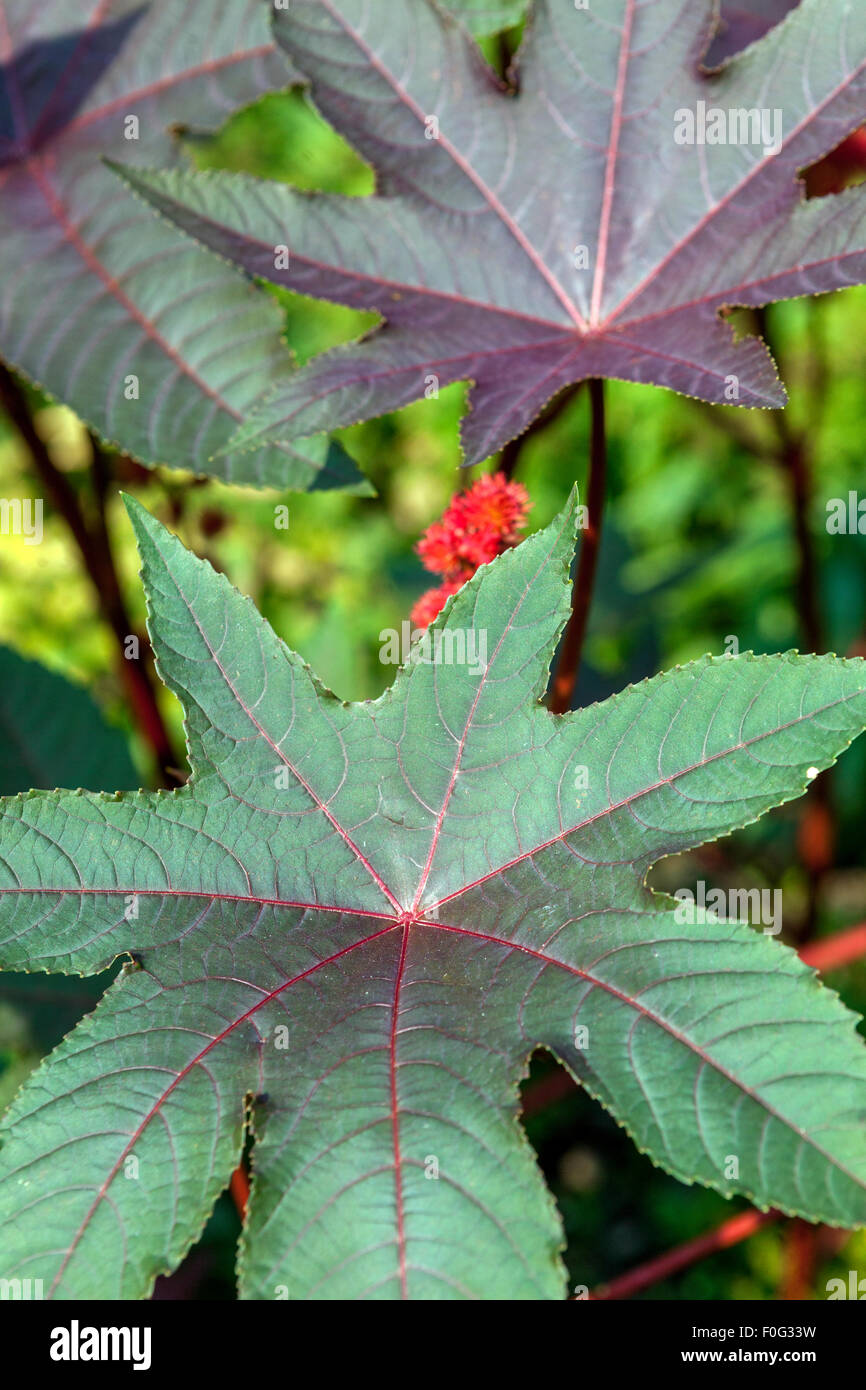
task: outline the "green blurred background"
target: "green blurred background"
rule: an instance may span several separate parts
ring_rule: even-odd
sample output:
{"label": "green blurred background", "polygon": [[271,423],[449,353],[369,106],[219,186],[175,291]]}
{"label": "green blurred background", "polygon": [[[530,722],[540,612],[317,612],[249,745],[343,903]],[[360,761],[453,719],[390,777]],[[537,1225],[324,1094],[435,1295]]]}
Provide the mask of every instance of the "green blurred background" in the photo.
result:
{"label": "green blurred background", "polygon": [[[768,333],[792,399],[781,428],[776,415],[704,406],[658,389],[608,382],[609,488],[599,575],[576,702],[583,704],[703,652],[784,650],[793,647],[866,655],[866,536],[827,533],[827,502],[856,490],[863,475],[866,291],[772,307],[759,322],[744,316],[738,328]],[[398,628],[430,581],[412,547],[470,475],[460,471],[458,428],[466,389],[452,386],[438,398],[338,435],[377,487],[376,499],[255,492],[115,459],[114,477],[251,597],[281,636],[346,700],[378,696],[394,672],[379,661],[382,630]],[[0,643],[89,691],[69,733],[73,697],[61,683],[45,685],[45,719],[63,734],[52,760],[53,781],[106,787],[152,780],[148,759],[117,678],[115,648],[64,522],[46,503],[45,540],[38,547],[7,537],[0,556]],[[590,1287],[710,1228],[744,1206],[662,1175],[596,1104],[553,1078],[553,1101],[539,1110],[536,1088],[527,1127],[564,1218],[571,1282]],[[787,942],[823,936],[866,918],[864,738],[806,798],[715,847],[656,867],[650,881],[659,888],[693,884],[783,888]],[[373,187],[371,173],[296,92],[266,98],[232,120],[218,138],[189,144],[190,156],[202,165],[240,169],[300,186],[363,195]],[[851,1237],[820,1231],[805,1240],[794,1222],[775,1226],[653,1288],[647,1297],[721,1299],[824,1296],[827,1278],[866,1268],[866,1233]],[[0,1107],[38,1059],[98,997],[101,982],[4,975],[0,979]],[[583,390],[556,419],[536,429],[518,455],[516,474],[532,497],[531,528],[546,525],[587,473],[588,395]],[[198,1247],[157,1296],[233,1298],[233,1258],[239,1223],[231,1198],[223,1197]],[[269,289],[285,308],[286,341],[299,361],[370,326],[376,319]],[[38,432],[87,509],[90,504],[92,451],[87,430],[68,410],[31,395]],[[0,496],[42,496],[25,445],[0,416]],[[140,624],[143,607],[131,530],[114,486],[107,516],[129,607]],[[812,643],[797,583],[804,551],[797,538],[792,448],[809,487],[799,512],[815,561]],[[853,1009],[866,1012],[866,960],[833,973],[830,982]],[[17,714],[10,693],[20,669],[9,655],[0,660],[0,728],[10,749]],[[80,773],[71,755],[91,738],[103,738],[96,767]],[[3,792],[22,790],[26,773],[9,754],[0,768]],[[163,707],[178,746],[182,746],[179,708],[163,690]],[[539,1056],[528,1085],[551,1084],[552,1062]],[[289,530],[274,528],[274,506],[289,505]],[[115,735],[97,735],[98,705]]]}

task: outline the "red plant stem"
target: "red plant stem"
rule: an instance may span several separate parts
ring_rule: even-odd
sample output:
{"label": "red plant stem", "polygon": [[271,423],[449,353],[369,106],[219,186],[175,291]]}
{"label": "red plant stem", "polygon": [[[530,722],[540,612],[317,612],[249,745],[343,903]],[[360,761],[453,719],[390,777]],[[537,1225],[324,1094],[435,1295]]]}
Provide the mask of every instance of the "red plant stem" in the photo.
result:
{"label": "red plant stem", "polygon": [[818,591],[817,568],[814,545],[808,518],[811,500],[811,481],[809,464],[803,442],[792,435],[788,428],[780,422],[779,427],[782,446],[781,463],[789,484],[798,554],[797,603],[801,628],[809,652],[820,652],[824,646]]}
{"label": "red plant stem", "polygon": [[548,1106],[574,1093],[577,1088],[577,1084],[563,1067],[558,1067],[547,1075],[528,1085],[522,1097],[521,1113],[524,1118],[528,1118],[543,1111]]}
{"label": "red plant stem", "polygon": [[591,433],[587,498],[587,525],[582,534],[577,568],[574,582],[571,617],[566,628],[554,677],[549,705],[552,712],[561,713],[571,710],[591,605],[600,543],[605,495],[607,455],[605,420],[604,385],[602,379],[589,379],[588,384],[591,409]]}
{"label": "red plant stem", "polygon": [[630,1297],[667,1278],[701,1259],[741,1242],[763,1227],[781,1218],[782,1214],[774,1210],[766,1213],[753,1210],[741,1213],[704,1235],[689,1241],[605,1284],[601,1285],[588,1296],[594,1301],[603,1301]]}
{"label": "red plant stem", "polygon": [[842,967],[866,956],[866,922],[854,926],[825,939],[805,945],[799,951],[800,958],[807,964],[821,971],[826,971]]}
{"label": "red plant stem", "polygon": [[[153,681],[145,653],[150,653],[146,636],[135,633],[123,596],[113,556],[104,510],[107,488],[107,459],[98,443],[94,440],[94,494],[97,505],[96,525],[90,526],[82,512],[77,495],[67,478],[55,465],[33,422],[25,395],[15,376],[0,362],[0,403],[27,446],[38,474],[56,510],[64,519],[78,548],[86,571],[96,592],[103,618],[114,634],[118,647],[118,669],[138,726],[151,747],[163,780],[167,780],[169,770],[177,761],[158,705]],[[127,659],[125,654],[127,639],[138,635],[142,659]]]}
{"label": "red plant stem", "polygon": [[554,397],[525,432],[507,443],[502,450],[498,468],[509,480],[513,477],[525,446],[540,432],[556,422],[565,412],[581,389],[583,382],[577,382]]}
{"label": "red plant stem", "polygon": [[[784,479],[789,492],[797,559],[795,595],[802,640],[808,652],[823,652],[826,646],[821,613],[818,559],[809,520],[812,499],[813,439],[824,399],[813,394],[810,431],[793,427],[787,410],[774,410],[771,416],[776,429],[777,445],[772,456]],[[819,781],[801,813],[801,852],[808,870],[808,895],[806,918],[799,938],[804,942],[813,935],[817,922],[822,884],[832,858],[832,849],[835,838],[835,819],[832,802],[832,780],[828,771]],[[777,364],[783,365],[779,347],[774,340],[774,314],[770,305],[755,309],[755,317],[762,337]]]}
{"label": "red plant stem", "polygon": [[230,1191],[242,1223],[245,1219],[249,1200],[250,1188],[249,1178],[244,1166],[240,1165],[233,1171],[230,1182]]}
{"label": "red plant stem", "polygon": [[[808,652],[822,652],[825,646],[820,610],[817,561],[809,520],[811,496],[811,472],[805,439],[794,436],[781,417],[778,422],[781,450],[779,464],[789,484],[798,558],[796,592],[800,626]],[[809,869],[807,910],[801,939],[812,937],[818,920],[820,893],[825,874],[831,862],[836,831],[832,799],[832,781],[828,772],[813,787],[811,804],[807,803],[801,811],[800,849]],[[784,412],[778,411],[776,416],[783,417]]]}
{"label": "red plant stem", "polygon": [[[772,417],[778,440],[778,448],[773,456],[786,479],[790,493],[798,558],[796,589],[797,606],[802,634],[808,650],[815,653],[823,649],[823,640],[818,581],[818,569],[809,518],[812,487],[810,442],[807,432],[792,429],[786,409],[772,411]],[[762,338],[777,364],[781,361],[779,349],[774,340],[772,316],[767,305],[755,309],[755,318]]]}
{"label": "red plant stem", "polygon": [[818,1251],[818,1240],[820,1229],[798,1218],[790,1221],[784,1234],[783,1268],[780,1292],[781,1299],[788,1301],[800,1301],[807,1298],[813,1282]]}

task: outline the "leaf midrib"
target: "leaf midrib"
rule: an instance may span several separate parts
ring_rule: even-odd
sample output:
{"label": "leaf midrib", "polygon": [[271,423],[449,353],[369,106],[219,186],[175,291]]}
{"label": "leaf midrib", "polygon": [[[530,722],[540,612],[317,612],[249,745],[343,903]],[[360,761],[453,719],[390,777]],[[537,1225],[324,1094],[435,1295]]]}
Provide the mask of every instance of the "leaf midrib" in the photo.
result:
{"label": "leaf midrib", "polygon": [[615,180],[623,115],[622,111],[626,84],[628,78],[631,36],[635,10],[636,0],[627,0],[622,30],[616,80],[613,95],[613,103],[601,203],[598,243],[590,310],[590,326],[598,327],[603,291],[610,232],[610,222],[616,186]]}
{"label": "leaf midrib", "polygon": [[237,423],[242,419],[241,413],[233,408],[223,396],[206,382],[186,359],[170,345],[154,324],[125,293],[116,277],[111,274],[68,215],[69,211],[60,192],[55,188],[41,162],[34,158],[27,163],[29,172],[53,216],[64,241],[75,250],[88,271],[94,275],[151,342],[172,362],[176,369],[191,380],[198,390]]}
{"label": "leaf midrib", "polygon": [[[425,915],[429,915],[447,903],[472,890],[511,868],[530,859],[598,821],[630,806],[642,798],[671,785],[681,778],[702,770],[717,760],[731,756],[797,725],[810,722],[817,716],[855,699],[862,698],[865,691],[857,690],[788,721],[773,727],[678,770],[672,774],[634,792],[563,830],[549,839],[518,855],[470,883],[464,885],[423,908]],[[606,865],[634,865],[634,859],[604,861]],[[661,852],[656,859],[665,857]]]}
{"label": "leaf midrib", "polygon": [[[611,140],[608,147],[599,231],[600,254],[596,262],[589,322],[583,318],[537,250],[520,234],[520,244],[527,253],[536,271],[540,272],[568,310],[579,332],[588,336],[602,336],[617,328],[619,323],[629,324],[643,320],[624,318],[625,311],[658,277],[714,218],[738,197],[751,180],[766,171],[771,156],[764,156],[680,238],[645,276],[604,318],[600,318],[617,157],[622,97],[629,70],[628,45],[636,0],[627,0],[627,11],[618,65],[611,130]],[[357,31],[335,10],[332,0],[320,1],[409,110],[424,124],[424,114],[394,76],[386,69]],[[519,230],[495,195],[443,134],[438,141],[485,197],[489,205],[512,234]],[[852,84],[866,64],[859,64],[817,105],[808,111],[782,142],[783,149],[821,115],[822,111]],[[672,309],[662,309],[646,317],[664,317],[684,306],[678,304]],[[725,291],[721,291],[714,298],[724,297]],[[786,274],[799,267],[788,267]]]}
{"label": "leaf midrib", "polygon": [[[582,333],[588,332],[588,324],[556,276],[493,190],[441,130],[436,143],[445,151],[460,170],[473,184],[530,261],[534,269],[544,280],[565,309],[576,328]],[[390,88],[410,113],[424,126],[426,115],[411,96],[373,51],[361,35],[335,7],[332,0],[319,0],[322,6],[356,46],[364,58]]]}
{"label": "leaf midrib", "polygon": [[149,99],[174,86],[180,86],[201,76],[208,76],[228,66],[273,54],[276,50],[274,44],[262,44],[249,49],[227,54],[220,58],[203,61],[124,93],[77,117],[64,126],[58,137],[64,139],[101,120],[116,110],[126,110],[131,103]]}
{"label": "leaf midrib", "polygon": [[141,1121],[123,1149],[101,1186],[72,1241],[48,1290],[48,1298],[52,1296],[93,1217],[124,1161],[149,1123],[160,1111],[164,1103],[190,1072],[225,1038],[260,1009],[293,985],[362,945],[394,930],[394,926],[389,926],[334,953],[273,989],[215,1036],[175,1077]]}
{"label": "leaf midrib", "polygon": [[[0,886],[0,894],[28,894],[34,896],[51,893],[80,895],[137,893],[175,898],[192,897],[342,913],[397,921],[407,913],[422,913],[426,919],[443,906],[571,836],[618,811],[628,808],[644,797],[673,784],[680,778],[702,770],[717,760],[731,756],[801,723],[809,723],[814,717],[862,696],[863,691],[853,691],[794,719],[765,730],[751,738],[729,746],[628,795],[563,830],[441,898],[422,906],[418,897],[413,908],[404,908],[377,875],[376,879],[398,916],[394,918],[386,912],[378,913],[364,907],[316,902],[308,903],[249,894],[229,894],[180,888],[89,887],[15,886]],[[317,807],[322,810],[349,847],[355,849],[360,864],[367,866],[368,862],[323,803],[296,771],[290,761],[281,755],[286,766],[294,773]],[[220,670],[240,708],[248,712],[221,665]],[[177,590],[189,610],[208,648],[213,651],[179,586]],[[612,865],[632,866],[635,860],[604,861]],[[275,743],[261,730],[270,747],[280,753]],[[253,719],[257,729],[262,727]],[[567,720],[569,715],[559,717]]]}
{"label": "leaf midrib", "polygon": [[516,950],[577,976],[593,986],[601,989],[663,1030],[677,1042],[700,1059],[701,1063],[711,1068],[805,1143],[810,1146],[831,1165],[866,1192],[866,1179],[854,1173],[820,1145],[812,1136],[798,1128],[794,1122],[782,1114],[757,1091],[747,1085],[697,1043],[689,1038],[660,1015],[606,981],[578,967],[522,943],[460,926],[421,919],[418,924],[436,928],[459,935],[472,937],[492,944]]}
{"label": "leaf midrib", "polygon": [[[568,326],[548,317],[474,298],[457,291],[448,291],[427,285],[394,278],[357,268],[350,269],[292,250],[292,260],[314,270],[376,286],[391,292],[453,302],[462,308],[472,309],[554,330],[553,336],[522,344],[507,345],[486,351],[485,356],[503,352],[531,351],[573,340],[574,335]],[[175,208],[191,212],[197,222],[211,228],[217,233],[227,232],[242,237],[245,244],[273,257],[273,245],[245,230],[239,232],[205,212],[192,208],[167,192],[164,196]],[[354,308],[347,293],[340,295],[336,291],[331,295],[316,293],[316,298]],[[121,164],[111,165],[132,187],[136,187],[136,172]],[[467,349],[452,360],[477,353],[476,349]],[[327,200],[343,196],[322,193],[320,198]],[[201,241],[193,231],[187,231],[194,240]],[[379,311],[387,318],[387,305]],[[154,202],[150,191],[147,200]]]}
{"label": "leaf midrib", "polygon": [[[225,683],[241,711],[287,768],[354,855],[357,862],[366,870],[385,898],[398,913],[403,910],[399,902],[357,844],[293,763],[258,720],[253,711],[242,698],[198,618],[191,602],[183,590],[178,579],[166,564],[165,570]],[[175,691],[184,696],[185,692]]]}
{"label": "leaf midrib", "polygon": [[460,767],[477,709],[498,654],[511,631],[523,604],[542,571],[550,564],[566,524],[571,524],[570,512],[567,520],[552,538],[548,549],[535,571],[526,581],[519,598],[513,606],[495,648],[480,677],[455,754],[444,796],[433,827],[429,851],[413,901],[411,912],[418,913],[422,896],[434,863],[442,826],[455,788]]}
{"label": "leaf midrib", "polygon": [[[660,1015],[608,982],[587,971],[523,943],[465,927],[417,917],[412,923],[395,920],[388,926],[341,949],[276,987],[230,1023],[184,1066],[142,1119],[107,1175],[76,1234],[50,1287],[48,1297],[52,1296],[93,1217],[125,1159],[145,1129],[177,1087],[214,1048],[263,1007],[292,986],[332,963],[397,930],[402,930],[401,964],[395,977],[391,1030],[391,1114],[398,1213],[402,1210],[400,1184],[399,1111],[394,1080],[394,1052],[403,966],[412,927],[417,926],[477,940],[510,951],[516,951],[562,970],[600,989],[664,1031],[681,1046],[718,1074],[860,1188],[866,1190],[866,1183],[768,1102],[761,1094],[745,1084],[706,1051]],[[401,1287],[405,1291],[405,1231],[402,1238]]]}
{"label": "leaf midrib", "polygon": [[[650,287],[656,282],[661,274],[719,213],[731,205],[753,178],[764,172],[770,160],[775,158],[806,128],[818,119],[826,106],[844,92],[866,67],[866,61],[854,69],[816,106],[811,108],[783,141],[777,154],[760,158],[737,183],[703,214],[696,224],[680,239],[607,316],[599,326],[601,331],[616,328],[617,322],[628,308]],[[799,264],[787,267],[786,273],[791,273],[799,268]],[[662,317],[666,311],[662,310],[646,317]],[[792,179],[793,191],[797,190],[797,183]],[[633,320],[625,318],[624,322],[630,324]],[[795,206],[801,206],[799,200]]]}

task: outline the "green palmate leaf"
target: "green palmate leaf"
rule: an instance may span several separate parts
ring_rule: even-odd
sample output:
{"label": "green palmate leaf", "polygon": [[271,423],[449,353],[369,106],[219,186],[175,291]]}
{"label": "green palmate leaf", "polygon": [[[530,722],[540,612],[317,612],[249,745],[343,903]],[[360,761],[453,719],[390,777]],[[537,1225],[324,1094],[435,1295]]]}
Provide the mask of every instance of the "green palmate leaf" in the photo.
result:
{"label": "green palmate leaf", "polygon": [[[314,359],[260,403],[232,438],[232,447],[255,447],[384,414],[456,381],[472,383],[461,433],[467,463],[476,464],[525,431],[552,398],[572,384],[594,376],[657,384],[710,402],[762,408],[783,406],[786,398],[770,355],[756,336],[734,337],[726,312],[866,282],[865,189],[852,187],[834,198],[806,200],[800,175],[862,123],[866,85],[866,31],[855,0],[804,0],[784,21],[712,73],[700,66],[719,20],[713,0],[596,0],[584,10],[569,0],[534,0],[515,62],[516,90],[505,89],[468,33],[432,0],[296,0],[274,18],[277,43],[309,81],[311,101],[377,172],[377,192],[366,199],[303,194],[284,185],[223,172],[124,169],[125,179],[186,234],[245,271],[313,296],[381,314],[382,328]],[[291,251],[275,269],[274,247],[281,243]]]}
{"label": "green palmate leaf", "polygon": [[46,1294],[64,1297],[138,1297],[188,1249],[239,1158],[247,1114],[256,1135],[252,1192],[240,1253],[241,1294],[249,1298],[561,1298],[560,1225],[517,1120],[518,1084],[537,1045],[555,1052],[657,1162],[679,1177],[842,1226],[866,1223],[866,1052],[852,1017],[793,952],[738,921],[681,921],[677,903],[644,887],[654,861],[726,833],[800,793],[866,724],[866,663],[825,657],[708,658],[632,687],[602,704],[556,718],[541,705],[550,658],[568,610],[573,511],[476,574],[451,602],[381,699],[351,706],[331,697],[240,594],[133,503],[159,672],[184,703],[193,779],[180,791],[157,794],[34,793],[3,802],[0,824],[0,962],[5,968],[94,973],[121,952],[133,959],[99,1005],[24,1086],[5,1119],[0,1157],[0,1276],[42,1278]]}
{"label": "green palmate leaf", "polygon": [[27,661],[8,648],[0,647],[0,794],[6,795],[34,787],[50,787],[60,784],[97,790],[104,785],[127,788],[137,786],[139,779],[121,731],[106,723],[89,693],[35,662]]}
{"label": "green palmate leaf", "polygon": [[186,165],[177,137],[183,128],[198,133],[219,126],[233,110],[298,78],[275,50],[268,26],[269,6],[261,0],[110,0],[71,7],[60,0],[5,0],[0,18],[0,356],[74,409],[106,439],[147,464],[164,463],[239,482],[300,488],[347,487],[370,491],[345,453],[322,436],[241,453],[224,447],[256,400],[292,375],[281,337],[281,312],[212,258],[186,245],[123,190],[101,160],[112,155],[135,164]]}

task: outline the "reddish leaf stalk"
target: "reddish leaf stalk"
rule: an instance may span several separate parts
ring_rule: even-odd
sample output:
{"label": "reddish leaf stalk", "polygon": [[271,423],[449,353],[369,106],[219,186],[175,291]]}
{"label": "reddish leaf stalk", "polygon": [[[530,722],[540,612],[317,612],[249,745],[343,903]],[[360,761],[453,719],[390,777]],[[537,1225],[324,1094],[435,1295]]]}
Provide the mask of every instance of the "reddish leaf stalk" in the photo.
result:
{"label": "reddish leaf stalk", "polygon": [[525,447],[539,433],[555,423],[564,414],[579,392],[584,383],[578,382],[567,388],[555,397],[523,434],[512,440],[503,447],[500,457],[499,470],[509,479],[513,478]]}
{"label": "reddish leaf stalk", "polygon": [[591,378],[588,382],[591,410],[591,434],[587,499],[587,525],[581,537],[578,563],[574,582],[571,617],[566,628],[554,677],[549,706],[553,713],[563,713],[571,709],[589,617],[599,552],[606,485],[607,453],[603,380]]}
{"label": "reddish leaf stalk", "polygon": [[788,1301],[800,1301],[808,1297],[813,1282],[818,1254],[818,1238],[820,1229],[798,1218],[789,1222],[784,1237],[783,1270],[780,1291],[781,1299]]}
{"label": "reddish leaf stalk", "polygon": [[[812,466],[810,440],[808,432],[792,429],[786,410],[776,410],[773,415],[778,441],[775,461],[785,479],[789,491],[797,555],[795,594],[802,639],[808,652],[822,652],[825,648],[820,599],[818,566],[809,518],[812,495]],[[801,814],[799,849],[808,871],[808,902],[802,940],[810,939],[817,923],[820,893],[824,876],[832,861],[835,836],[831,777],[826,773],[816,785]],[[780,361],[779,349],[774,339],[770,306],[756,310],[761,334],[776,362]]]}
{"label": "reddish leaf stalk", "polygon": [[528,1118],[543,1111],[548,1106],[573,1094],[577,1088],[577,1084],[563,1067],[557,1067],[554,1071],[527,1086],[522,1098],[521,1112],[524,1118]]}
{"label": "reddish leaf stalk", "polygon": [[240,1165],[233,1171],[230,1182],[230,1191],[241,1222],[245,1220],[249,1200],[250,1190],[249,1178],[244,1165]]}
{"label": "reddish leaf stalk", "polygon": [[[149,662],[149,645],[145,637],[135,633],[123,596],[114,560],[104,510],[108,486],[107,457],[95,440],[93,470],[97,517],[93,525],[87,523],[75,491],[64,474],[54,465],[49,452],[36,429],[23,391],[12,373],[0,362],[0,403],[27,446],[38,474],[49,495],[53,506],[65,521],[80,553],[86,571],[96,592],[103,618],[115,636],[119,651],[118,670],[138,726],[152,750],[163,780],[167,780],[168,771],[177,761],[157,700]],[[141,660],[126,659],[125,652],[127,637],[139,635]]]}
{"label": "reddish leaf stalk", "polygon": [[813,539],[808,520],[811,497],[811,482],[809,464],[802,442],[790,436],[788,430],[783,430],[784,452],[781,460],[790,488],[798,555],[797,604],[803,636],[810,652],[822,652],[824,644],[818,597],[817,569]]}
{"label": "reddish leaf stalk", "polygon": [[715,1229],[683,1244],[590,1292],[590,1300],[601,1301],[627,1298],[679,1272],[697,1261],[743,1241],[765,1226],[781,1218],[782,1214],[774,1210],[767,1213],[751,1210],[731,1218]]}
{"label": "reddish leaf stalk", "polygon": [[866,956],[866,923],[861,923],[820,941],[810,943],[800,949],[799,954],[803,961],[814,968],[823,971],[835,969],[848,965]]}
{"label": "reddish leaf stalk", "polygon": [[[803,648],[811,652],[823,652],[826,646],[821,613],[819,569],[809,518],[812,495],[812,461],[810,432],[793,429],[785,409],[771,412],[777,438],[768,442],[757,437],[736,411],[720,411],[715,406],[703,405],[702,410],[733,439],[738,448],[767,460],[782,473],[789,494],[797,560],[794,594]],[[814,931],[818,917],[819,900],[823,878],[832,861],[835,826],[831,778],[828,772],[817,782],[800,816],[799,853],[808,872],[808,903],[800,940],[807,940]],[[812,434],[826,397],[826,357],[818,346],[811,361]],[[775,361],[780,364],[780,351],[774,339],[770,306],[755,309],[755,320],[759,333]],[[812,301],[812,337],[819,340],[817,305]]]}

